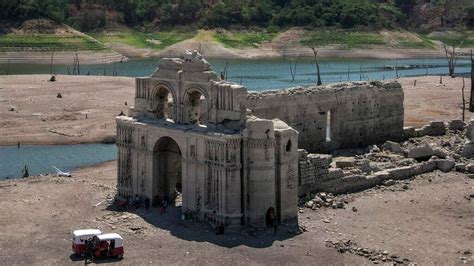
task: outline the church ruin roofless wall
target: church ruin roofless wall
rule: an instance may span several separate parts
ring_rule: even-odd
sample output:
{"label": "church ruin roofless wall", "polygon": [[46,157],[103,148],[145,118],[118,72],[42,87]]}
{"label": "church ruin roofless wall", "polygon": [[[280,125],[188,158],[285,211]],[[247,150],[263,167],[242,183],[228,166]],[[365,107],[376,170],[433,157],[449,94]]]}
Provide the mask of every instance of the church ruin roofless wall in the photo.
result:
{"label": "church ruin roofless wall", "polygon": [[285,122],[299,132],[299,147],[312,152],[328,152],[335,149],[354,147],[382,142],[386,140],[396,140],[401,138],[403,134],[404,112],[403,102],[404,97],[401,85],[395,81],[385,82],[362,82],[346,83],[304,88],[295,88],[284,90],[265,91],[260,93],[252,92],[248,93],[246,107],[252,110],[252,114],[258,117],[269,119],[278,118]]}
{"label": "church ruin roofless wall", "polygon": [[244,87],[221,80],[212,70],[209,64],[197,53],[187,52],[183,59],[177,58],[162,59],[157,70],[149,77],[136,79],[135,106],[129,110],[129,116],[117,117],[118,175],[117,189],[121,196],[133,196],[137,194],[158,203],[165,198],[172,204],[175,199],[175,191],[180,192],[182,197],[182,212],[191,214],[200,220],[228,227],[238,227],[242,225],[249,225],[255,227],[265,227],[268,221],[269,213],[274,213],[280,223],[297,223],[298,164],[298,132],[279,120],[262,119],[247,115],[246,103],[247,91]]}

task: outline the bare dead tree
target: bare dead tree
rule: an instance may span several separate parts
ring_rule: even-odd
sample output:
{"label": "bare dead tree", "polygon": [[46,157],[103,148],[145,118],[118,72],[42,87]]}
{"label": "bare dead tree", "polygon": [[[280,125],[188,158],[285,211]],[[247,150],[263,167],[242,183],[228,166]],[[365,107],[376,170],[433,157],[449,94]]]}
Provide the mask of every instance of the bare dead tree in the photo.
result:
{"label": "bare dead tree", "polygon": [[[292,59],[289,60],[290,74],[292,78],[292,81],[295,81],[296,71],[297,61]],[[294,60],[294,64],[293,66],[293,62]]]}
{"label": "bare dead tree", "polygon": [[465,108],[466,110],[465,106],[466,104],[464,91],[465,87],[465,84],[464,75],[462,75],[462,80],[463,84],[462,88],[461,92],[462,90],[462,121],[465,121]]}
{"label": "bare dead tree", "polygon": [[396,70],[396,78],[399,78],[398,67],[398,59],[396,59],[395,72]]}
{"label": "bare dead tree", "polygon": [[227,60],[226,63],[224,67],[224,69],[225,70],[221,71],[221,79],[223,80],[227,80],[228,65],[229,63]]}
{"label": "bare dead tree", "polygon": [[77,53],[75,53],[76,58],[77,70],[78,75],[80,75],[80,63],[79,58]]}
{"label": "bare dead tree", "polygon": [[103,72],[103,76],[106,76],[107,66],[106,58],[107,56],[108,55],[104,54],[103,63],[104,67]]}
{"label": "bare dead tree", "polygon": [[469,110],[470,112],[474,112],[474,101],[473,97],[474,91],[474,60],[472,50],[471,51],[471,71],[471,88],[470,97]]}
{"label": "bare dead tree", "polygon": [[322,83],[320,73],[320,66],[318,60],[318,51],[313,45],[311,48],[313,52],[315,64],[316,64],[317,76],[317,85],[322,85]]}
{"label": "bare dead tree", "polygon": [[453,79],[455,76],[455,69],[457,61],[459,57],[456,53],[455,49],[456,49],[453,45],[452,47],[452,51],[449,51],[447,46],[445,44],[444,46],[446,58],[448,62],[448,69],[449,73],[448,73]]}

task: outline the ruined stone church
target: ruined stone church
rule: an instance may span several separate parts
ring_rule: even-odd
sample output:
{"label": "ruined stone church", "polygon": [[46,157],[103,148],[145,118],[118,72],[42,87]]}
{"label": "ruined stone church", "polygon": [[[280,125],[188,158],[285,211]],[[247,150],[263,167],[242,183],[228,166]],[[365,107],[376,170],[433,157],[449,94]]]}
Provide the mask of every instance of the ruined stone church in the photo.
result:
{"label": "ruined stone church", "polygon": [[187,52],[183,58],[161,58],[158,69],[149,77],[136,79],[135,103],[127,116],[117,117],[118,175],[118,195],[127,196],[140,195],[156,201],[165,200],[173,203],[178,195],[182,196],[182,213],[190,213],[199,220],[234,228],[242,226],[265,227],[273,216],[281,223],[289,224],[297,222],[298,172],[298,132],[279,119],[263,119],[248,114],[246,107],[247,91],[245,87],[222,80],[211,68],[208,62],[196,52]]}

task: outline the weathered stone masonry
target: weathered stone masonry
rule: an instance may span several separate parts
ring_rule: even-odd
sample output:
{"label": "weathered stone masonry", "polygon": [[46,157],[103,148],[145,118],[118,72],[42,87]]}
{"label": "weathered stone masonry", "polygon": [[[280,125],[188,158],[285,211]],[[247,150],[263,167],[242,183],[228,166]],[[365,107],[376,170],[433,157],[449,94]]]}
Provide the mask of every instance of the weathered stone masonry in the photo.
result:
{"label": "weathered stone masonry", "polygon": [[299,87],[286,90],[268,91],[258,93],[254,92],[248,93],[246,107],[251,110],[253,115],[268,119],[278,118],[299,131],[299,147],[312,152],[327,152],[335,149],[352,147],[382,142],[386,140],[393,140],[400,139],[403,134],[404,110],[403,104],[404,98],[402,87],[398,82],[392,81],[388,82],[373,82],[347,83],[305,88]]}
{"label": "weathered stone masonry", "polygon": [[197,52],[185,54],[184,58],[161,58],[159,68],[149,77],[136,79],[135,105],[129,111],[129,116],[117,117],[118,174],[117,193],[124,197],[138,195],[148,198],[158,204],[165,199],[172,203],[178,198],[176,194],[181,193],[183,213],[190,214],[202,221],[234,228],[243,225],[265,227],[272,212],[278,222],[292,224],[297,222],[298,164],[298,132],[279,120],[271,120],[248,116],[245,105],[247,90],[242,86],[221,80],[212,70],[209,64]]}

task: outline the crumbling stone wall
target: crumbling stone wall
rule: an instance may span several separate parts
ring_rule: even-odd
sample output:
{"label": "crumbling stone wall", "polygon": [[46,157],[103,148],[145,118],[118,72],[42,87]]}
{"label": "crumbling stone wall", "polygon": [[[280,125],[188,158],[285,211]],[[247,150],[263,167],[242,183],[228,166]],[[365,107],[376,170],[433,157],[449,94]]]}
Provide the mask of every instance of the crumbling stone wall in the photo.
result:
{"label": "crumbling stone wall", "polygon": [[280,118],[294,128],[299,131],[299,147],[312,152],[326,152],[340,148],[346,148],[382,142],[389,139],[393,140],[400,139],[403,135],[404,110],[403,105],[404,97],[401,85],[395,81],[385,82],[356,82],[322,86],[315,86],[306,88],[300,87],[284,90],[248,93],[246,105],[255,116],[268,119]]}
{"label": "crumbling stone wall", "polygon": [[332,161],[332,156],[324,154],[308,154],[307,150],[299,149],[299,175],[298,182],[299,188],[298,193],[300,196],[306,193],[309,193],[316,190],[319,183],[326,181],[328,177],[330,164]]}

